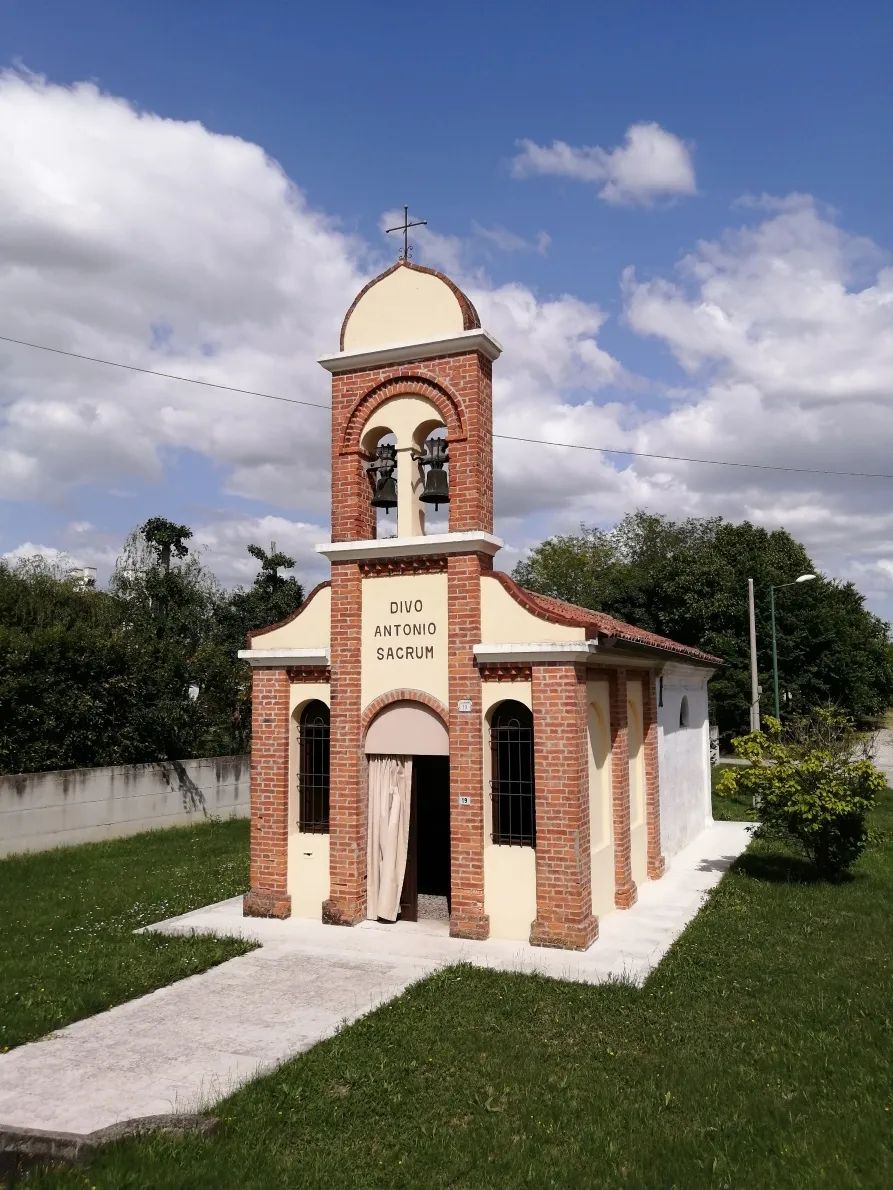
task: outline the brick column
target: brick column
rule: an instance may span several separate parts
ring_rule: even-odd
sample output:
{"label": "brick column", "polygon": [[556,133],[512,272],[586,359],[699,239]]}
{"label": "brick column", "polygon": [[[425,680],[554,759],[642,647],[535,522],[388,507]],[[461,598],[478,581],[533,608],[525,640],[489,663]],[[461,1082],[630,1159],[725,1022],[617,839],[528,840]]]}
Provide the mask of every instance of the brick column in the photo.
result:
{"label": "brick column", "polygon": [[[483,738],[482,686],[480,675],[474,663],[473,648],[481,639],[480,593],[482,561],[477,555],[457,555],[448,559],[449,691],[451,879],[451,936],[482,940],[489,936],[489,919],[484,912],[484,881],[483,862],[484,840]],[[471,712],[459,712],[459,700],[469,700]],[[460,796],[470,797],[470,805],[459,805]]]}
{"label": "brick column", "polygon": [[661,847],[660,802],[657,707],[654,672],[650,672],[643,676],[643,716],[646,817],[647,829],[647,867],[649,879],[659,879],[664,873],[665,863]]}
{"label": "brick column", "polygon": [[626,669],[616,669],[609,672],[613,820],[615,871],[615,904],[618,909],[630,908],[637,900],[637,889],[632,877],[631,865],[630,814],[630,786],[628,730],[627,682]]}
{"label": "brick column", "polygon": [[322,905],[322,920],[328,924],[354,925],[366,916],[366,823],[367,811],[363,762],[360,737],[361,703],[361,646],[362,582],[359,565],[340,561],[332,565],[332,581],[330,657],[331,684],[330,779],[330,897]]}
{"label": "brick column", "polygon": [[569,665],[537,665],[532,668],[532,691],[534,727],[537,916],[531,927],[530,944],[584,950],[598,936],[598,923],[592,912],[587,737],[588,727],[586,669]]}
{"label": "brick column", "polygon": [[290,685],[286,670],[257,668],[252,671],[252,723],[250,803],[251,817],[250,868],[250,891],[243,897],[243,915],[248,916],[286,918],[291,914],[291,899],[287,892],[288,811],[289,803],[289,717]]}

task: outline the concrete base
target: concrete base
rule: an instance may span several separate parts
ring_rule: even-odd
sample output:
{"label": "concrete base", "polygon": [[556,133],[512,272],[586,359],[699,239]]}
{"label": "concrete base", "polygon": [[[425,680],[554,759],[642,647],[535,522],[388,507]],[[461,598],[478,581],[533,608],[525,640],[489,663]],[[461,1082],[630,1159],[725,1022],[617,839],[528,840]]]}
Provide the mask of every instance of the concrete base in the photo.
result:
{"label": "concrete base", "polygon": [[44,1130],[88,1137],[105,1128],[142,1117],[201,1112],[246,1080],[272,1069],[404,991],[408,985],[445,966],[459,962],[594,984],[618,977],[641,983],[702,905],[705,896],[750,840],[745,823],[716,823],[674,858],[662,880],[641,886],[635,907],[600,918],[600,939],[585,952],[559,951],[504,940],[470,941],[450,937],[445,919],[388,925],[365,920],[350,930],[334,929],[317,921],[243,917],[241,896],[147,928],[170,934],[205,932],[251,938],[263,944],[259,950],[63,1029],[43,1040],[0,1055],[0,1130]]}

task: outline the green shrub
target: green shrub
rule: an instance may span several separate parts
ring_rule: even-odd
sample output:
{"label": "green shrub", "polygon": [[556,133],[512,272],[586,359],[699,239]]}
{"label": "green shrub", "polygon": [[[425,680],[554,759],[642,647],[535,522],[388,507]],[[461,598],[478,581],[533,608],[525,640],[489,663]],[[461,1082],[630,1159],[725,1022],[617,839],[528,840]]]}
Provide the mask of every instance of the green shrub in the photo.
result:
{"label": "green shrub", "polygon": [[717,792],[724,796],[743,793],[752,795],[760,823],[756,835],[779,837],[800,847],[823,878],[837,879],[847,872],[872,839],[866,818],[886,785],[885,777],[875,769],[870,757],[870,743],[858,734],[851,719],[831,709],[819,709],[783,731],[778,719],[767,717],[764,730],[733,739],[736,755],[750,762],[748,767],[727,768],[718,779]]}

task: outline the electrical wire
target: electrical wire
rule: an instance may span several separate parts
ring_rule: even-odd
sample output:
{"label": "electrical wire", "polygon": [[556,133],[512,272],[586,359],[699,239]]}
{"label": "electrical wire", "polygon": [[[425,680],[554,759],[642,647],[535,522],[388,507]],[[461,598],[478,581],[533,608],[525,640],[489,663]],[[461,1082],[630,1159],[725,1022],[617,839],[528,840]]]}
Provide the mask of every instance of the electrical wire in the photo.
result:
{"label": "electrical wire", "polygon": [[[893,480],[893,474],[834,470],[690,457],[574,443],[558,442],[497,433],[492,436],[501,440],[641,458],[699,464],[825,476]],[[164,372],[60,349],[7,336],[0,335],[1,341],[50,353],[157,377],[174,380],[224,391],[329,411],[332,407],[321,404]]]}

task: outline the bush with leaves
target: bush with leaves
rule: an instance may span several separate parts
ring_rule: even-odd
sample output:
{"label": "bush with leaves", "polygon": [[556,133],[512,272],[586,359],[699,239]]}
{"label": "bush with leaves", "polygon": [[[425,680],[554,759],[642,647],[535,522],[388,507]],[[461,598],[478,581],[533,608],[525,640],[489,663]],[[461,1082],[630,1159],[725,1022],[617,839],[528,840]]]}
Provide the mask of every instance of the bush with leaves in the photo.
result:
{"label": "bush with leaves", "polygon": [[832,709],[820,708],[783,731],[778,720],[767,716],[764,730],[733,739],[735,753],[750,764],[723,770],[717,788],[721,795],[744,793],[752,796],[760,819],[757,836],[780,838],[801,848],[822,878],[836,879],[847,873],[872,839],[867,817],[887,783],[871,761],[871,742],[857,732],[852,719]]}

